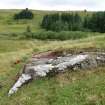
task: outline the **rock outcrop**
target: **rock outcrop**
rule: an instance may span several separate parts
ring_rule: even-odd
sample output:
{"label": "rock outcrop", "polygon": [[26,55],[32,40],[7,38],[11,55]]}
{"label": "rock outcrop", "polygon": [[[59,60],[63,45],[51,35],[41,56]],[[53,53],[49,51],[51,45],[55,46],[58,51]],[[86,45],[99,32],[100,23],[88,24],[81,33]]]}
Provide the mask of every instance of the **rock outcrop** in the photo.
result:
{"label": "rock outcrop", "polygon": [[64,72],[68,69],[69,70],[88,69],[92,69],[100,66],[104,66],[105,64],[105,53],[95,52],[87,52],[76,54],[72,55],[74,54],[69,54],[65,53],[64,55],[64,53],[60,54],[53,52],[46,52],[48,53],[37,54],[39,55],[35,55],[28,61],[30,62],[26,64],[23,69],[23,73],[22,74],[14,85],[10,90],[8,94],[9,96],[16,92],[17,92],[17,91],[23,84],[32,79],[34,79],[47,76],[49,73],[53,73],[53,72],[55,73]]}

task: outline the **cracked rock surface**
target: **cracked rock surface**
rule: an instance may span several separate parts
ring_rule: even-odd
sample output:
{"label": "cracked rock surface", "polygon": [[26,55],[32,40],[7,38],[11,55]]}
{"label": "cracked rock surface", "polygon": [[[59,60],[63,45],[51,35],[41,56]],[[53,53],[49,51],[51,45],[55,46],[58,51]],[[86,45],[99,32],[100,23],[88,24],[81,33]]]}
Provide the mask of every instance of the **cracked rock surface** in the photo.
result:
{"label": "cracked rock surface", "polygon": [[66,54],[68,53],[58,55],[57,53],[52,52],[48,52],[46,53],[42,53],[37,55],[33,55],[29,62],[30,63],[28,63],[24,66],[22,75],[21,75],[17,81],[9,91],[8,95],[10,96],[11,95],[16,92],[17,92],[18,89],[25,83],[31,79],[35,79],[40,77],[44,77],[48,75],[50,72],[54,72],[56,73],[60,72],[64,72],[67,70],[65,69],[72,70],[76,70],[81,69],[83,70],[88,69],[92,69],[100,66],[104,66],[105,64],[105,53],[95,52],[87,52],[76,54]]}

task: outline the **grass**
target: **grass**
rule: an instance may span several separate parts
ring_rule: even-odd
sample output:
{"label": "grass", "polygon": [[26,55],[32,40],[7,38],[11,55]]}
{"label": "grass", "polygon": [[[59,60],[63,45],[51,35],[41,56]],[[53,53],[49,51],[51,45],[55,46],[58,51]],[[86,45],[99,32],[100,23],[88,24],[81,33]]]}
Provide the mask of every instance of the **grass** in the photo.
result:
{"label": "grass", "polygon": [[[40,26],[44,15],[49,14],[55,13],[57,11],[32,11],[34,15],[34,18],[31,20],[21,19],[23,20],[15,20],[13,19],[14,15],[15,14],[21,11],[22,10],[0,10],[0,38],[4,39],[7,38],[11,39],[14,35],[15,39],[18,38],[19,38],[23,39],[24,37],[29,38],[39,39],[43,40],[47,39],[47,40],[51,39],[49,40],[62,40],[73,39],[77,39],[87,37],[90,35],[96,34],[95,35],[98,33],[86,32],[78,32],[80,31],[74,32],[69,32],[71,31],[65,32],[58,32],[60,33],[49,31],[45,31],[45,30],[40,27],[42,26]],[[83,17],[88,15],[86,14],[90,15],[93,13],[91,12],[78,11],[78,13]],[[30,29],[32,33],[28,33],[26,29],[28,28],[26,27],[30,27]],[[64,11],[59,11],[59,13],[63,12]],[[68,12],[68,13],[73,11],[65,11]]]}
{"label": "grass", "polygon": [[[0,10],[0,33],[5,33],[12,32],[10,33],[17,32],[24,32],[27,26],[30,26],[32,31],[35,32],[43,29],[40,28],[41,21],[44,15],[49,14],[55,13],[57,11],[33,11],[34,17],[34,19],[30,20],[25,20],[17,21],[13,20],[13,18],[14,14],[19,12],[20,11],[22,10]],[[89,15],[90,15],[93,13],[91,12],[84,13],[84,11],[78,11],[80,15],[85,16],[88,14]],[[71,11],[66,11],[69,12],[73,12]]]}
{"label": "grass", "polygon": [[78,40],[58,41],[47,41],[27,40],[13,40],[1,39],[0,42],[0,83],[3,87],[0,90],[0,105],[51,105],[104,105],[105,103],[105,87],[104,89],[105,81],[105,75],[104,66],[103,68],[99,68],[96,70],[89,71],[91,70],[83,71],[67,72],[63,74],[56,75],[55,77],[49,78],[45,78],[35,81],[33,81],[27,85],[23,86],[16,94],[11,97],[7,97],[7,94],[9,89],[15,81],[16,79],[16,75],[20,72],[22,65],[26,62],[24,61],[17,65],[12,64],[18,59],[24,59],[24,56],[25,57],[29,58],[33,52],[41,52],[51,50],[57,50],[55,49],[62,50],[71,50],[75,51],[84,50],[98,49],[101,50],[105,49],[105,42],[104,44],[105,39],[105,35],[103,34],[104,35],[100,35]]}
{"label": "grass", "polygon": [[[61,50],[72,51],[77,52],[85,50],[92,51],[97,50],[101,51],[105,50],[105,34],[101,34],[97,33],[97,35],[93,35],[93,33],[89,33],[89,37],[81,39],[72,40],[60,41],[48,41],[50,40],[43,41],[32,39],[28,40],[24,39],[13,38],[14,33],[21,35],[20,33],[24,32],[27,26],[30,25],[33,32],[37,32],[43,29],[40,29],[40,22],[42,18],[42,16],[48,13],[53,13],[55,12],[43,11],[33,11],[36,17],[32,20],[13,21],[12,17],[14,13],[16,13],[21,10],[0,10],[0,84],[3,88],[0,88],[0,105],[105,105],[105,69],[104,67],[95,69],[93,70],[79,71],[72,71],[61,74],[59,74],[54,77],[48,78],[48,77],[40,79],[41,80],[32,81],[32,82],[28,84],[23,86],[17,93],[10,97],[7,96],[8,91],[17,79],[18,73],[20,73],[23,65],[32,54],[32,53],[36,53],[41,52],[52,50]],[[21,63],[16,65],[13,63],[17,60],[21,60]],[[79,12],[82,14],[80,15],[85,15],[84,12]]]}

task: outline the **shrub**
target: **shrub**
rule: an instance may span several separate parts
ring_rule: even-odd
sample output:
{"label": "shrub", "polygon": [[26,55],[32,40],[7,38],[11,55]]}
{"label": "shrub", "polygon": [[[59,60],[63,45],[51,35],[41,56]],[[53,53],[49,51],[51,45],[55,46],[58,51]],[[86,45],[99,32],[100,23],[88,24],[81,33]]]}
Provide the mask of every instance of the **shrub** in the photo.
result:
{"label": "shrub", "polygon": [[15,20],[20,19],[33,19],[34,15],[33,14],[30,10],[29,11],[27,7],[25,10],[23,10],[20,12],[14,15],[14,18]]}
{"label": "shrub", "polygon": [[27,26],[26,31],[28,34],[29,32],[30,34],[31,30],[30,26]]}
{"label": "shrub", "polygon": [[88,32],[74,31],[76,32],[70,31],[63,31],[59,32],[49,31],[38,31],[40,32],[36,32],[29,34],[31,35],[27,34],[29,35],[25,34],[23,35],[26,35],[26,38],[38,39],[43,40],[68,40],[72,39],[73,40],[87,37],[89,36]]}

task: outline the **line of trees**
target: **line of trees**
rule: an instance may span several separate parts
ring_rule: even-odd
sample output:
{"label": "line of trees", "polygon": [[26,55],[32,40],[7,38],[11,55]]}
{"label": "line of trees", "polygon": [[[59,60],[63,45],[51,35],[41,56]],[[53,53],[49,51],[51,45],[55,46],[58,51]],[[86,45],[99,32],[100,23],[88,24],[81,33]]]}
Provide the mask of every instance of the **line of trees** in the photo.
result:
{"label": "line of trees", "polygon": [[82,26],[81,22],[82,24],[82,19],[81,18],[77,13],[75,14],[62,13],[62,14],[57,13],[55,14],[45,15],[43,18],[41,26],[43,26],[41,27],[47,30],[58,31],[64,30],[62,31],[69,31],[67,30],[72,31],[76,31],[81,29],[81,24]]}
{"label": "line of trees", "polygon": [[[47,31],[51,30],[52,31],[57,31],[55,32],[60,31],[86,31],[99,32],[104,33],[105,31],[105,12],[94,12],[94,13],[90,15],[89,16],[87,12],[86,13],[87,15],[85,16],[83,16],[78,13],[68,13],[64,12],[66,13],[61,13],[49,14],[45,15],[42,20],[41,27],[47,30]],[[32,12],[33,11],[28,10],[28,8],[25,8],[27,9],[21,11],[18,13],[14,15],[14,19],[18,20],[19,19],[33,19],[34,15]]]}
{"label": "line of trees", "polygon": [[87,14],[84,18],[77,13],[64,13],[60,14],[60,13],[45,15],[43,18],[42,22],[41,27],[47,30],[58,31],[87,31],[85,30],[96,32],[103,32],[101,33],[105,32],[105,12],[97,12],[93,13],[94,14],[88,16]]}
{"label": "line of trees", "polygon": [[84,26],[83,24],[84,28],[89,29],[94,32],[99,32],[104,33],[105,31],[105,12],[95,12],[97,13],[93,13],[91,17],[86,16],[84,20]]}

